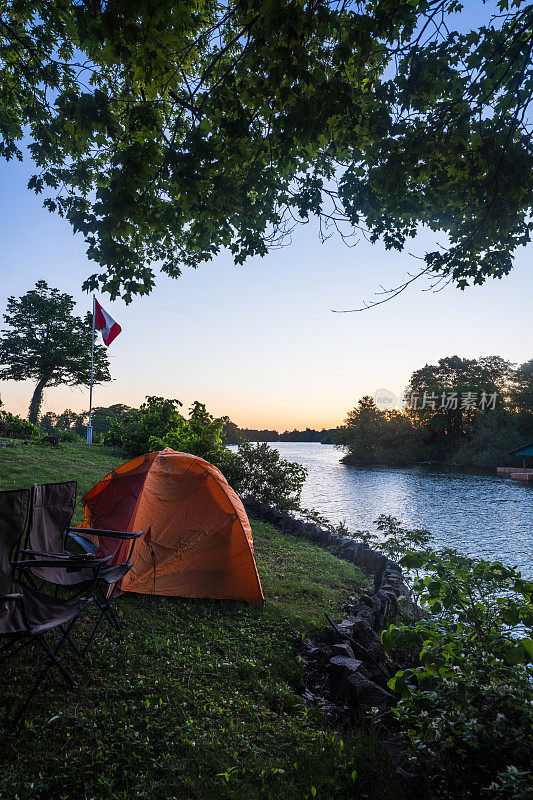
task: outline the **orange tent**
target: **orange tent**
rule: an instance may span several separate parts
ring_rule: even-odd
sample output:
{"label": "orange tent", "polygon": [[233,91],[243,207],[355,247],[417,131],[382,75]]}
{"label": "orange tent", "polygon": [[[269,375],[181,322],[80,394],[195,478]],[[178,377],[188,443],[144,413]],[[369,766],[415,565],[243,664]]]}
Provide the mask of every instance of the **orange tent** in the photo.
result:
{"label": "orange tent", "polygon": [[[85,516],[81,527],[123,531],[145,531],[136,544],[133,557],[133,567],[123,580],[120,588],[124,591],[174,596],[245,600],[250,603],[260,603],[264,600],[253,554],[253,544],[250,524],[241,501],[218,469],[201,458],[167,448],[134,459],[120,466],[95,485],[84,497]],[[103,539],[99,543],[99,554],[103,554],[107,544],[117,540]],[[117,560],[125,554],[115,553]]]}

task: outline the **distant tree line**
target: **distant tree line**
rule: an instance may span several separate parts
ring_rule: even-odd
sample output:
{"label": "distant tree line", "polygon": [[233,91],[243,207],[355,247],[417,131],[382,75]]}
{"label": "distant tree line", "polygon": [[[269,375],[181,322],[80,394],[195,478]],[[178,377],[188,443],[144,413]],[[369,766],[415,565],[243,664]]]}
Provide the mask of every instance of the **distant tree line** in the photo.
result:
{"label": "distant tree line", "polygon": [[[89,423],[89,411],[75,412],[70,409],[67,409],[61,413],[47,412],[40,418],[39,426],[43,434],[52,435],[61,432],[69,431],[85,438],[87,424]],[[93,409],[91,422],[93,429],[93,439],[98,442],[109,430],[113,422],[126,413],[134,410],[129,406],[122,404],[115,404],[108,407],[98,407]]]}
{"label": "distant tree line", "polygon": [[[286,431],[280,434],[277,430],[240,428],[228,418],[224,418],[225,422],[222,429],[222,438],[225,444],[238,445],[244,441],[253,442],[279,442],[277,441],[336,443],[338,429],[325,429],[319,430],[311,429]],[[41,416],[39,426],[42,432],[49,435],[59,432],[70,431],[84,438],[89,419],[89,411],[75,412],[69,408],[61,413],[48,412]],[[116,421],[136,410],[125,404],[116,404],[108,407],[98,407],[94,409],[92,415],[93,437],[95,441],[102,439],[110,430]]]}
{"label": "distant tree line", "polygon": [[436,365],[427,365],[413,373],[407,386],[402,410],[379,410],[373,398],[366,396],[360,399],[357,406],[348,412],[344,426],[337,432],[337,442],[347,451],[342,460],[346,463],[369,465],[374,464],[406,465],[424,462],[486,467],[515,464],[517,460],[506,455],[507,451],[533,439],[533,359],[517,367],[497,356],[469,359],[453,356],[440,359]]}
{"label": "distant tree line", "polygon": [[337,442],[336,435],[338,429],[325,429],[319,430],[308,428],[304,430],[299,430],[285,431],[281,434],[277,430],[240,428],[230,421],[225,425],[223,433],[227,444],[238,444],[243,441],[260,442],[314,442],[328,444],[333,444]]}

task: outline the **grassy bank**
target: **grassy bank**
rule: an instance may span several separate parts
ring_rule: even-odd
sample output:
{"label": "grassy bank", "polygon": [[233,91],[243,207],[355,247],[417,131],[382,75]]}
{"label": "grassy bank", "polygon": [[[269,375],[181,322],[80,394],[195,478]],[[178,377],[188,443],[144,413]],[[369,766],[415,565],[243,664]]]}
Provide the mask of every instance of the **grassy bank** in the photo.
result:
{"label": "grassy bank", "polygon": [[25,444],[18,440],[12,440],[13,447],[0,447],[0,489],[30,488],[33,483],[43,483],[67,480],[78,480],[78,499],[75,522],[81,519],[81,498],[97,481],[116,467],[128,459],[117,449],[97,445],[87,446],[84,442],[74,443],[61,443],[57,448],[44,444],[29,443]]}
{"label": "grassy bank", "polygon": [[[126,621],[122,632],[101,631],[89,665],[69,662],[78,675],[79,689],[67,692],[58,678],[49,678],[40,697],[30,706],[25,726],[15,735],[2,732],[0,752],[0,798],[99,800],[104,798],[187,799],[195,800],[271,798],[277,800],[309,798],[403,798],[386,754],[371,734],[360,731],[343,734],[331,730],[320,710],[302,700],[298,649],[303,639],[324,622],[324,611],[339,619],[347,594],[365,580],[355,567],[306,542],[285,537],[266,524],[252,523],[259,571],[267,603],[259,608],[237,603],[126,595],[118,602]],[[76,478],[82,492],[122,458],[110,449],[67,444],[56,450],[21,445],[1,451],[0,488],[28,485],[34,481]],[[31,674],[26,656],[4,664],[0,676],[3,695],[8,702],[21,695]],[[88,633],[88,620],[81,621],[76,633],[81,638]]]}

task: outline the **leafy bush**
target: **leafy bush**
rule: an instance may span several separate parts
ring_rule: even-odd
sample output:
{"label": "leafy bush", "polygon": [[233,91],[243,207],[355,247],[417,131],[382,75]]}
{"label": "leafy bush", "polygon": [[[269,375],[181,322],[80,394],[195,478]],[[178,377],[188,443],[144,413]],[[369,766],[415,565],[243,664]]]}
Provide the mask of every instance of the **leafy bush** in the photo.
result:
{"label": "leafy bush", "polygon": [[34,439],[39,438],[40,434],[39,429],[27,420],[23,419],[17,415],[14,415],[8,412],[0,411],[0,435],[11,438],[24,439]]}
{"label": "leafy bush", "polygon": [[79,442],[83,438],[74,430],[53,430],[50,435],[57,437],[60,442]]}
{"label": "leafy bush", "polygon": [[332,532],[365,544],[382,552],[395,561],[407,552],[428,546],[432,538],[430,532],[424,529],[410,529],[402,526],[400,520],[393,516],[381,514],[374,522],[377,531],[361,530],[349,530],[345,519],[336,525],[314,510],[300,508],[299,512],[305,518]]}
{"label": "leafy bush", "polygon": [[164,449],[165,447],[199,456],[222,469],[230,459],[227,458],[229,451],[225,448],[222,435],[224,426],[227,421],[227,417],[215,418],[207,410],[204,404],[195,401],[190,408],[188,420],[181,417],[178,425],[163,436],[152,436],[149,440],[149,447],[151,451]]}
{"label": "leafy bush", "polygon": [[381,635],[385,649],[410,648],[419,643],[419,662],[410,669],[398,671],[388,684],[401,698],[394,712],[410,745],[414,760],[425,765],[443,791],[466,799],[483,797],[523,799],[532,797],[533,787],[529,771],[533,740],[533,582],[524,580],[517,571],[500,563],[468,558],[452,550],[426,551],[407,553],[400,563],[407,569],[415,572],[413,591],[415,597],[428,611],[427,616],[413,625],[393,625]]}
{"label": "leafy bush", "polygon": [[244,440],[239,446],[234,458],[229,461],[226,466],[228,472],[226,476],[233,487],[242,496],[249,495],[266,504],[274,506],[280,510],[294,510],[299,509],[301,491],[307,475],[305,468],[299,464],[282,459],[278,451],[270,447],[265,443],[254,444]]}
{"label": "leafy bush", "polygon": [[112,422],[108,431],[104,436],[104,444],[121,447],[128,454],[134,456],[141,455],[150,451],[150,438],[157,437],[163,439],[170,433],[180,430],[185,421],[178,409],[183,405],[178,400],[152,396],[147,396],[146,400],[139,409],[133,409],[124,413]]}
{"label": "leafy bush", "polygon": [[398,519],[392,516],[381,514],[375,522],[379,535],[374,537],[371,543],[395,561],[408,551],[417,550],[428,546],[431,539],[431,533],[424,529],[411,529],[403,527]]}

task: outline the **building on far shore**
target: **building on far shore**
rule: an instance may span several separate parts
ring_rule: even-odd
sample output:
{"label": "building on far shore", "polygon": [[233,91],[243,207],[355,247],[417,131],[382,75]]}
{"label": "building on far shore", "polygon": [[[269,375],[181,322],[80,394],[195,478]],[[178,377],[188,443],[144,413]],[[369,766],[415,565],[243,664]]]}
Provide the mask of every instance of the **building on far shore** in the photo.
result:
{"label": "building on far shore", "polygon": [[497,474],[509,477],[515,480],[519,480],[524,482],[533,484],[533,440],[519,447],[507,452],[506,455],[522,458],[522,468],[516,467],[497,467]]}
{"label": "building on far shore", "polygon": [[506,455],[511,455],[521,457],[523,463],[522,465],[524,469],[533,466],[533,441],[532,441],[525,444],[506,453]]}

